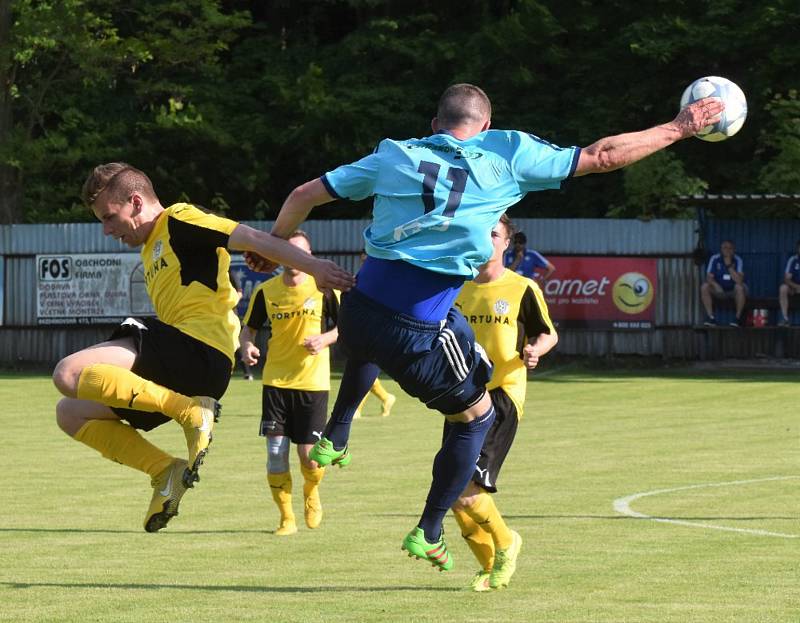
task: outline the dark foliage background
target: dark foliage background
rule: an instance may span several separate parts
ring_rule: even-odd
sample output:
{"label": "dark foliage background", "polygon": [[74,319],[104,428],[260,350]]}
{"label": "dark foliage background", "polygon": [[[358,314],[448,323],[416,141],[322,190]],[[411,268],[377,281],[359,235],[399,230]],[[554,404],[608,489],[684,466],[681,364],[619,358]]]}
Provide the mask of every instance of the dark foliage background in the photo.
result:
{"label": "dark foliage background", "polygon": [[[603,217],[688,217],[676,195],[698,193],[800,193],[800,45],[800,4],[795,0],[657,0],[589,2],[448,0],[407,2],[380,0],[142,0],[132,4],[106,0],[0,0],[0,222],[45,222],[89,219],[90,215],[78,202],[78,191],[92,165],[123,159],[150,173],[164,204],[184,197],[239,219],[272,218],[293,186],[370,152],[382,137],[426,136],[440,91],[451,83],[465,81],[483,86],[494,102],[494,127],[528,130],[560,145],[586,145],[607,134],[638,130],[672,119],[682,91],[694,78],[720,74],[738,83],[748,96],[749,119],[737,137],[717,145],[689,139],[624,171],[565,184],[562,191],[530,194],[513,212],[518,216]],[[314,214],[318,217],[366,217],[370,203],[333,203]],[[757,216],[797,216],[797,205],[759,208]]]}

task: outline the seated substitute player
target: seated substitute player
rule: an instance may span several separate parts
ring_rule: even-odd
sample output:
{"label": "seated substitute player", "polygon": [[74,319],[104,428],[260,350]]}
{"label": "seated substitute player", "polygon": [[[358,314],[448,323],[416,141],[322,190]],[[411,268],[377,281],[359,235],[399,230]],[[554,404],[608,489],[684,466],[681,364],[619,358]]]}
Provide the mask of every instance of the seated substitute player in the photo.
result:
{"label": "seated substitute player", "polygon": [[[509,245],[514,226],[504,213],[491,232],[494,251],[489,262],[481,266],[474,280],[466,282],[455,303],[474,331],[477,342],[482,346],[493,363],[492,377],[487,386],[495,411],[495,420],[487,434],[471,480],[452,508],[464,538],[481,566],[469,586],[477,592],[506,587],[516,568],[516,562],[522,543],[522,537],[507,526],[500,514],[490,493],[495,493],[500,470],[514,440],[525,399],[527,378],[526,369],[536,368],[540,358],[552,350],[558,341],[541,289],[535,282],[504,267],[503,253]],[[452,424],[446,421],[444,428],[445,439]]]}
{"label": "seated substitute player", "polygon": [[542,287],[555,271],[555,266],[541,254],[537,251],[527,248],[527,238],[524,232],[518,231],[514,235],[512,248],[504,253],[504,266],[523,276],[533,279]]}
{"label": "seated substitute player", "polygon": [[[463,316],[451,307],[461,287],[493,253],[488,233],[504,211],[530,192],[556,188],[568,177],[611,171],[637,161],[716,122],[725,104],[709,97],[683,108],[673,121],[643,131],[604,138],[583,149],[577,147],[561,148],[522,131],[490,130],[491,105],[484,91],[470,84],[456,84],[443,93],[432,126],[434,134],[423,139],[383,140],[372,154],[294,188],[283,205],[271,233],[285,238],[307,218],[312,208],[339,198],[360,200],[374,195],[373,221],[364,233],[368,258],[359,271],[355,289],[342,297],[339,320],[339,346],[348,358],[337,398],[323,437],[309,455],[321,465],[349,463],[348,439],[353,415],[381,368],[405,390],[454,423],[434,462],[432,483],[419,524],[403,539],[402,549],[444,571],[453,567],[442,533],[442,519],[470,480],[486,434],[495,416],[485,385],[492,371]],[[251,268],[268,271],[270,263],[246,253]]]}
{"label": "seated substitute player", "polygon": [[729,240],[724,240],[721,244],[719,253],[712,255],[708,262],[706,280],[701,286],[701,299],[706,315],[705,326],[715,326],[717,322],[714,314],[712,297],[720,299],[734,299],[735,305],[736,320],[731,322],[729,326],[738,327],[743,326],[743,315],[747,294],[747,287],[744,281],[743,264],[742,258],[735,254],[735,244]]}
{"label": "seated substitute player", "polygon": [[[325,471],[308,457],[309,450],[321,436],[326,421],[330,386],[330,345],[336,342],[338,334],[335,324],[338,313],[338,300],[335,291],[320,292],[313,277],[296,269],[284,266],[284,271],[259,285],[251,297],[240,337],[242,357],[246,364],[255,365],[261,353],[254,343],[257,332],[265,326],[269,331],[266,359],[263,370],[261,435],[267,438],[267,481],[280,514],[280,523],[274,534],[284,536],[296,533],[297,527],[292,505],[292,479],[289,465],[290,441],[296,445],[304,482],[304,513],[306,526],[317,529],[322,519],[322,508],[319,495],[319,485]],[[304,231],[297,230],[288,239],[289,243],[310,254],[311,250],[310,239]]]}
{"label": "seated substitute player", "polygon": [[[321,286],[348,289],[353,277],[332,263],[314,258],[285,241],[224,218],[207,214],[186,202],[163,208],[148,177],[141,171],[123,162],[96,166],[83,185],[82,198],[102,223],[104,234],[135,248],[142,245],[141,257],[145,270],[145,284],[158,318],[126,319],[107,341],[84,349],[59,361],[52,378],[63,397],[56,407],[57,423],[65,433],[100,452],[106,458],[149,474],[154,492],[143,523],[147,532],[159,531],[177,512],[183,494],[199,479],[198,472],[212,438],[212,428],[220,408],[218,403],[230,380],[240,323],[233,309],[237,299],[228,274],[230,259],[227,248],[256,252],[313,274]],[[188,460],[173,457],[147,441],[136,429],[148,431],[172,419],[182,425],[188,448]]]}
{"label": "seated substitute player", "polygon": [[792,296],[800,295],[800,240],[797,240],[795,249],[796,253],[788,259],[784,272],[783,282],[779,288],[779,303],[782,316],[778,323],[779,326],[790,326],[789,311],[789,298]]}

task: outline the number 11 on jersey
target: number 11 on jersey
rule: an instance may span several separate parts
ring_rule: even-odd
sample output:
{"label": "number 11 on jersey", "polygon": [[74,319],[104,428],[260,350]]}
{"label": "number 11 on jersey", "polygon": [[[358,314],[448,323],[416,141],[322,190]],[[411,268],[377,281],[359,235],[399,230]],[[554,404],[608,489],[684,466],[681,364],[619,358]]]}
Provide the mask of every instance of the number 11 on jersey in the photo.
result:
{"label": "number 11 on jersey", "polygon": [[[448,167],[446,178],[452,184],[443,213],[443,217],[453,217],[461,201],[468,177],[468,170],[458,167]],[[438,181],[441,165],[427,161],[421,161],[418,168],[418,172],[424,175],[422,182],[423,189],[422,198],[425,214],[432,212],[436,208],[434,192]]]}

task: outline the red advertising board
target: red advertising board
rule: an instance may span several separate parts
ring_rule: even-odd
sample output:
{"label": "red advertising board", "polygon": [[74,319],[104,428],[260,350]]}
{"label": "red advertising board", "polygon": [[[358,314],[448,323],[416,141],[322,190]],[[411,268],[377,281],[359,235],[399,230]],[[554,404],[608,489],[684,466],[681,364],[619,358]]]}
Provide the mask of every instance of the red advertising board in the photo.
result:
{"label": "red advertising board", "polygon": [[547,256],[556,267],[556,271],[543,287],[551,318],[557,327],[568,328],[648,329],[654,327],[657,283],[657,259],[630,257],[587,257]]}

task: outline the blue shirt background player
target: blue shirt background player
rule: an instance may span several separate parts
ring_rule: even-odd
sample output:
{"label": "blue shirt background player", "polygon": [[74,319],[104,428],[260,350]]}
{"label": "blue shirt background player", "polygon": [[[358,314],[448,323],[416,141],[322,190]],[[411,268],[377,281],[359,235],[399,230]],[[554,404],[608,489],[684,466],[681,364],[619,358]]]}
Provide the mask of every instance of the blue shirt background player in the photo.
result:
{"label": "blue shirt background player", "polygon": [[504,253],[503,260],[504,266],[521,275],[537,281],[542,287],[555,270],[555,266],[537,251],[526,248],[527,238],[524,232],[519,231],[514,234],[512,247]]}
{"label": "blue shirt background player", "polygon": [[778,322],[778,326],[790,326],[789,306],[789,302],[790,297],[800,295],[800,240],[797,240],[795,248],[795,254],[789,258],[786,264],[783,277],[783,281],[779,288],[779,303],[781,311],[781,317]]}
{"label": "blue shirt background player", "polygon": [[706,315],[704,323],[707,326],[713,326],[717,324],[713,306],[713,299],[733,299],[735,303],[736,318],[728,324],[734,327],[743,326],[743,311],[745,306],[747,294],[747,287],[744,281],[743,262],[741,258],[735,254],[735,244],[730,240],[722,240],[720,247],[720,252],[711,256],[707,265],[705,282],[701,286],[701,299]]}
{"label": "blue shirt background player", "polygon": [[743,261],[740,256],[734,254],[730,260],[726,260],[719,252],[711,256],[708,263],[706,272],[713,276],[714,280],[724,291],[728,292],[733,291],[736,284],[735,278],[731,275],[729,268],[731,264],[736,272],[743,274]]}

